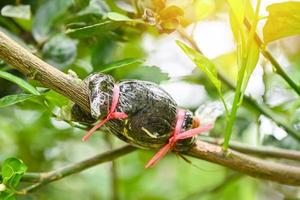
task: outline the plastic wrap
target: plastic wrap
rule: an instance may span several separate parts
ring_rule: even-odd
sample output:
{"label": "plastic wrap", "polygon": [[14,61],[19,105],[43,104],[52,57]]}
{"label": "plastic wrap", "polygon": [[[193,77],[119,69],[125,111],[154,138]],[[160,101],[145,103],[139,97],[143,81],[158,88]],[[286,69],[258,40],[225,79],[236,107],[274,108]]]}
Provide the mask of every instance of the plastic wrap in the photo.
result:
{"label": "plastic wrap", "polygon": [[[147,149],[152,148],[159,148],[164,145],[172,134],[176,121],[176,116],[177,104],[170,95],[157,85],[150,82],[135,80],[122,81],[118,83],[115,83],[111,76],[98,73],[89,76],[85,81],[89,89],[89,94],[91,110],[91,116],[96,119],[99,120],[106,116],[112,101],[113,89],[114,84],[119,84],[120,89],[119,100],[116,109],[117,112],[125,112],[129,117],[125,119],[115,119],[108,121],[105,125],[109,131],[124,141],[138,147]],[[192,128],[193,120],[191,112],[187,111],[184,123],[183,123],[182,131]],[[181,141],[176,145],[179,151],[185,150],[190,147],[193,141],[193,138],[189,138]],[[74,117],[78,119],[82,119],[82,117],[76,116]]]}

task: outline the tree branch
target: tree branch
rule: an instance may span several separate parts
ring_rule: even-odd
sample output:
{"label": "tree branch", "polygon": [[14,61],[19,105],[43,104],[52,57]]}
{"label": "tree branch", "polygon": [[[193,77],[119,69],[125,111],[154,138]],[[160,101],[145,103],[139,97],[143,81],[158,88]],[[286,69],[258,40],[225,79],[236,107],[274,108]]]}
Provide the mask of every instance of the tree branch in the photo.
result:
{"label": "tree branch", "polygon": [[52,182],[59,180],[65,177],[85,170],[96,165],[100,164],[105,162],[112,161],[137,149],[136,148],[128,145],[126,145],[126,146],[107,152],[97,155],[85,160],[76,163],[70,164],[61,168],[49,172],[37,173],[25,173],[23,177],[22,176],[22,181],[27,182],[32,182],[36,183],[18,192],[20,193],[17,194],[23,194],[23,195],[28,193],[33,192],[40,188],[40,187]]}
{"label": "tree branch", "polygon": [[84,111],[90,112],[87,91],[84,84],[80,79],[76,79],[66,74],[51,66],[37,57],[32,54],[24,48],[5,35],[4,33],[0,31],[0,58],[4,60],[5,62],[10,64],[18,70],[23,74],[29,78],[37,80],[44,85],[51,89],[52,89],[65,96],[80,106]]}
{"label": "tree branch", "polygon": [[[79,105],[88,112],[89,104],[87,94],[87,90],[81,82],[68,76],[47,64],[17,44],[2,33],[0,31],[0,58],[11,64],[24,74],[39,81],[54,90],[66,96]],[[251,176],[276,181],[280,183],[291,185],[300,185],[300,168],[282,164],[274,163],[265,160],[259,159],[231,150],[223,152],[221,147],[201,141],[197,141],[196,146],[184,154],[222,165]],[[44,174],[38,178],[44,184],[78,172],[82,170],[100,163],[114,159],[125,154],[123,150],[115,150],[119,152],[112,155],[108,153],[104,155],[98,155],[102,158],[89,159],[74,165],[70,165],[56,171]],[[33,191],[42,185],[37,184],[28,189],[28,191]],[[126,146],[126,152],[130,152],[134,150],[134,147]],[[30,178],[33,178],[32,173]]]}
{"label": "tree branch", "polygon": [[198,140],[194,148],[184,154],[194,157],[205,160],[228,167],[236,171],[255,177],[269,180],[284,184],[291,185],[300,186],[300,167],[276,163],[266,160],[260,159],[229,149],[223,152],[222,147]]}
{"label": "tree branch", "polygon": [[[283,159],[287,159],[296,161],[300,161],[300,153],[299,151],[283,149],[282,148],[266,147],[256,147],[252,146],[242,143],[234,141],[231,141],[229,147],[232,149],[242,153],[255,155],[255,156],[272,158]],[[223,139],[207,137],[203,136],[205,137],[200,137],[201,140],[220,146],[222,146],[223,142]]]}

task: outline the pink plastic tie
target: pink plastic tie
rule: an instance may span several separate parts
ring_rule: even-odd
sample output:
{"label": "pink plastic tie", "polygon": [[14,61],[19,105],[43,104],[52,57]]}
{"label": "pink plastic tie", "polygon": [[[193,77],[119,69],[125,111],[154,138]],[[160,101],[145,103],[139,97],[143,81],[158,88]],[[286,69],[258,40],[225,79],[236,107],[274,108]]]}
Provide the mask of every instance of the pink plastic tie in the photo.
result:
{"label": "pink plastic tie", "polygon": [[82,139],[84,142],[88,140],[93,133],[108,121],[112,119],[123,119],[128,117],[128,115],[126,113],[122,112],[115,112],[119,99],[120,88],[119,87],[117,84],[115,84],[113,89],[113,93],[112,104],[109,110],[108,115],[97,124],[91,129],[86,133]]}
{"label": "pink plastic tie", "polygon": [[176,119],[176,125],[174,130],[173,133],[169,139],[167,144],[162,147],[152,158],[146,165],[145,168],[149,168],[154,166],[162,157],[168,153],[168,151],[172,150],[175,146],[179,139],[180,140],[187,139],[207,131],[212,128],[212,125],[211,124],[200,127],[194,128],[184,132],[181,132],[181,128],[184,121],[185,115],[185,111],[182,109],[178,109]]}

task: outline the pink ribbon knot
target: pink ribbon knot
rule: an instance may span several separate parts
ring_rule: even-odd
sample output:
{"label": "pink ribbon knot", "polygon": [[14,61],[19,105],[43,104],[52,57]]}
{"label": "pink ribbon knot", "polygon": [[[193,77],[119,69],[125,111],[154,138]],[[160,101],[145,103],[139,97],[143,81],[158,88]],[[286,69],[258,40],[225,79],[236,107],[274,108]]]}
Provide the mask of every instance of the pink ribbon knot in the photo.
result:
{"label": "pink ribbon knot", "polygon": [[184,132],[181,132],[181,128],[184,121],[185,115],[185,111],[182,109],[178,109],[176,119],[176,124],[173,133],[169,139],[167,144],[162,147],[152,158],[146,165],[145,168],[149,168],[154,166],[163,156],[167,154],[167,152],[173,149],[178,141],[181,140],[185,139],[190,138],[197,135],[202,133],[212,128],[212,126],[211,124],[201,127],[194,128]]}
{"label": "pink ribbon knot", "polygon": [[119,86],[116,84],[115,84],[113,89],[113,93],[112,104],[110,108],[107,116],[103,119],[96,125],[86,133],[82,139],[83,142],[87,141],[94,132],[108,121],[112,119],[123,119],[128,117],[128,115],[126,113],[122,112],[115,112],[116,107],[119,100],[119,96],[120,90]]}

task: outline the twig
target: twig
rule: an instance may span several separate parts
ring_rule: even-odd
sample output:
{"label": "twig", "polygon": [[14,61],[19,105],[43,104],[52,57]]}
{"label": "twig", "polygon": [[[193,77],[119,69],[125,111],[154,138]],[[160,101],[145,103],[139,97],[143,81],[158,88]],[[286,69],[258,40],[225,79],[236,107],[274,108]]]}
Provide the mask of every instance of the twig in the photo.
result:
{"label": "twig", "polygon": [[[287,159],[291,160],[300,161],[300,151],[281,149],[282,148],[266,147],[256,147],[242,143],[234,141],[231,141],[229,147],[232,149],[242,153],[250,154],[263,157],[277,158],[282,159]],[[201,140],[214,144],[221,146],[223,143],[223,139],[207,137],[203,136],[205,137],[200,137]]]}
{"label": "twig", "polygon": [[[282,164],[274,163],[265,160],[259,159],[231,150],[223,152],[221,147],[201,141],[197,141],[196,145],[189,151],[184,154],[202,159],[222,165],[251,176],[279,182],[279,183],[291,185],[300,185],[300,168]],[[83,107],[83,109],[88,110],[88,104],[87,89],[81,84],[73,78],[66,75],[50,66],[33,55],[16,43],[0,32],[0,57],[26,75],[31,75],[30,70],[34,69],[37,75],[33,77],[58,92],[66,96]],[[40,180],[43,184],[60,179],[71,174],[73,174],[100,163],[112,160],[120,156],[125,154],[124,150],[115,150],[119,153],[114,153],[113,156],[109,153],[104,154],[97,158],[90,159],[76,164],[76,165],[67,166],[61,169],[40,176]],[[135,150],[135,148],[128,146],[124,148],[127,149],[126,153]],[[28,191],[34,191],[42,185],[37,185]],[[33,64],[35,68],[31,68]]]}
{"label": "twig", "polygon": [[33,192],[40,188],[40,187],[52,182],[59,180],[65,177],[85,170],[96,165],[106,162],[114,160],[120,157],[136,150],[136,148],[128,145],[108,152],[103,153],[82,161],[76,163],[70,164],[59,169],[53,171],[40,173],[27,173],[22,177],[22,181],[27,182],[34,182],[36,183],[18,192],[20,193],[17,194],[22,194],[24,195],[28,193]]}
{"label": "twig", "polygon": [[[110,171],[111,189],[111,199],[114,200],[118,200],[119,198],[118,193],[119,195],[118,188],[118,175],[116,163],[113,159],[112,162],[110,164]],[[110,149],[113,149],[114,147],[113,142],[112,138],[113,139],[111,134],[107,134],[104,136],[106,136],[105,138]]]}

